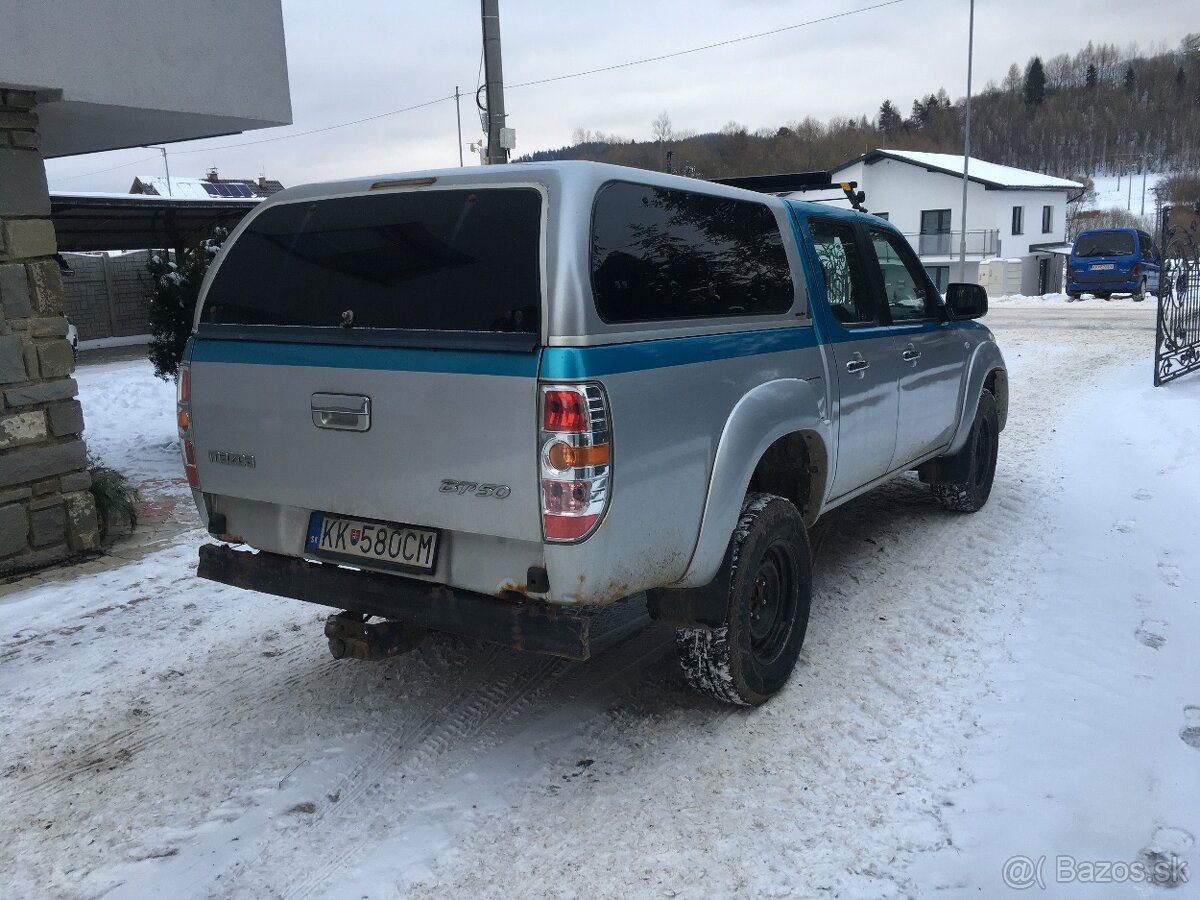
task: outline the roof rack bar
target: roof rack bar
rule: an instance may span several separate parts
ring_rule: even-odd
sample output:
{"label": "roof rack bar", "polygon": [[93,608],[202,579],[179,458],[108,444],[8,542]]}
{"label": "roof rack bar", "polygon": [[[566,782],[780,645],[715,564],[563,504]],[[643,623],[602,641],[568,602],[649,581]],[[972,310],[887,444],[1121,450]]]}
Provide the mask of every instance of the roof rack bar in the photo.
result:
{"label": "roof rack bar", "polygon": [[766,193],[779,193],[831,187],[836,187],[831,180],[831,175],[827,170],[786,174],[743,176],[715,179],[715,182],[735,187]]}
{"label": "roof rack bar", "polygon": [[841,189],[855,210],[866,212],[865,201],[865,192],[857,190],[859,183],[852,181],[834,182],[829,171],[817,171],[800,173],[748,176],[714,179],[715,183],[766,193],[777,194],[818,190]]}

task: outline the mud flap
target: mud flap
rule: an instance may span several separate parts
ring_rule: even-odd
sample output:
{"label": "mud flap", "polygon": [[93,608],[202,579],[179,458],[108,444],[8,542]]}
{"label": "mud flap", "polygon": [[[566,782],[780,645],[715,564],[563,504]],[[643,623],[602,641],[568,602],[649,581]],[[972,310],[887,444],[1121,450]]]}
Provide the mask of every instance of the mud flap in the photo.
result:
{"label": "mud flap", "polygon": [[728,617],[730,582],[732,563],[732,545],[731,541],[716,575],[709,584],[698,588],[677,589],[661,588],[647,591],[647,611],[652,619],[677,626],[695,628],[718,628],[725,624]]}

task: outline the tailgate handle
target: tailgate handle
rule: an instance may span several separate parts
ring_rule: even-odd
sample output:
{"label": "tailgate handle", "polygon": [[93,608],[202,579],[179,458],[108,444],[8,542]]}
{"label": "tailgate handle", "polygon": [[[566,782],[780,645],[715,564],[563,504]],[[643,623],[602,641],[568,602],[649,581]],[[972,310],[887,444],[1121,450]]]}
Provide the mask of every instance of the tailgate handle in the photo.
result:
{"label": "tailgate handle", "polygon": [[318,428],[364,432],[370,429],[370,397],[358,395],[318,393],[312,395],[311,406],[313,424]]}

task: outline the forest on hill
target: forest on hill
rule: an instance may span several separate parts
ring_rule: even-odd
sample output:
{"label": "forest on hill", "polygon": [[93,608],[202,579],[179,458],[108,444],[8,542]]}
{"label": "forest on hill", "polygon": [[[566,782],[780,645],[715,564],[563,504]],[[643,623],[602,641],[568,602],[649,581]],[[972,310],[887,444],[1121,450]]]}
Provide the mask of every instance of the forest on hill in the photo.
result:
{"label": "forest on hill", "polygon": [[[1076,53],[1012,64],[1001,84],[990,82],[972,99],[972,157],[1074,179],[1143,171],[1176,173],[1188,177],[1200,172],[1200,33],[1181,39],[1178,48],[1147,54],[1092,42]],[[666,110],[651,123],[652,140],[638,141],[576,129],[573,146],[526,155],[522,160],[587,159],[708,178],[765,173],[830,169],[870,149],[885,148],[962,154],[965,99],[952,100],[944,87],[913,102],[907,116],[885,97],[874,116],[837,117],[825,122],[805,115],[780,126],[752,131],[733,120],[718,132],[700,134],[676,130]],[[1174,184],[1192,182],[1193,178],[1181,177]]]}

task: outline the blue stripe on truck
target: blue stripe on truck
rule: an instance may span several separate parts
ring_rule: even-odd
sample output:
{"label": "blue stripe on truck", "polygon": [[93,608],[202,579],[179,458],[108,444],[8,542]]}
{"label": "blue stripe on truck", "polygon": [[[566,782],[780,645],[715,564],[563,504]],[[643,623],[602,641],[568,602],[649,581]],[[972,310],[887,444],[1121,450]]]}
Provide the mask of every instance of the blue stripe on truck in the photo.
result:
{"label": "blue stripe on truck", "polygon": [[224,363],[398,371],[408,371],[536,377],[539,369],[540,349],[527,353],[374,347],[339,345],[193,339],[191,361],[195,363]]}
{"label": "blue stripe on truck", "polygon": [[[704,335],[585,347],[546,347],[527,353],[264,342],[192,338],[191,362],[248,364],[489,375],[572,380],[810,348],[822,343],[811,326],[712,335]],[[960,328],[981,328],[975,321],[856,329],[834,335],[834,340],[892,339],[941,327]]]}
{"label": "blue stripe on truck", "polygon": [[571,380],[628,372],[661,368],[815,347],[818,342],[811,326],[781,329],[653,340],[589,347],[549,347],[544,350],[541,377],[546,379]]}

